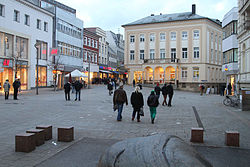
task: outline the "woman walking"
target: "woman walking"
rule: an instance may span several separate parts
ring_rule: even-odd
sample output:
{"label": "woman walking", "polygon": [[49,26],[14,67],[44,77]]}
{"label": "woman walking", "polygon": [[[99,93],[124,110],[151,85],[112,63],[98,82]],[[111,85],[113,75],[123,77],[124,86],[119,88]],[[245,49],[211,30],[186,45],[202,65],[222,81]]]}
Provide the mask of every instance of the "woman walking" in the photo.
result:
{"label": "woman walking", "polygon": [[151,123],[154,124],[154,122],[156,114],[156,109],[159,104],[158,97],[156,96],[154,91],[151,91],[151,93],[149,97],[148,98],[147,103],[150,109],[151,119]]}
{"label": "woman walking", "polygon": [[7,100],[9,96],[9,92],[10,86],[9,81],[7,78],[6,80],[3,87],[4,87],[5,96],[5,100]]}
{"label": "woman walking", "polygon": [[141,108],[143,107],[144,103],[143,96],[141,92],[139,92],[139,89],[141,89],[137,86],[136,85],[135,92],[132,93],[131,98],[131,102],[133,109],[132,117],[132,121],[134,121],[134,119],[137,112],[137,122],[140,122],[140,113],[139,113]]}

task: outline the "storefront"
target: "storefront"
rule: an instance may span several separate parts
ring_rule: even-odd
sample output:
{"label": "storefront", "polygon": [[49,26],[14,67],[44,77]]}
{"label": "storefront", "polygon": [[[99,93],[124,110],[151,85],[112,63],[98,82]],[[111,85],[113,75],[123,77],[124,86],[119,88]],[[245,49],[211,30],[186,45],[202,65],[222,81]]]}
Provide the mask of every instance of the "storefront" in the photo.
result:
{"label": "storefront", "polygon": [[[46,87],[47,85],[47,66],[38,66],[38,86],[41,87]],[[36,74],[35,78],[37,79],[37,68],[35,72],[36,73],[35,76]]]}

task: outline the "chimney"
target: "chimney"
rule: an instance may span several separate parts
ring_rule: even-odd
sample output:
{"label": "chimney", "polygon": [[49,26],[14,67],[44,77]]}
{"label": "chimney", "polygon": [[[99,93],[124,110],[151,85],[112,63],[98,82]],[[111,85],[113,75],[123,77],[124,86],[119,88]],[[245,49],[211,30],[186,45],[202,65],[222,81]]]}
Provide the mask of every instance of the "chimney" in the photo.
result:
{"label": "chimney", "polygon": [[196,5],[194,4],[192,4],[192,13],[193,15],[196,14]]}

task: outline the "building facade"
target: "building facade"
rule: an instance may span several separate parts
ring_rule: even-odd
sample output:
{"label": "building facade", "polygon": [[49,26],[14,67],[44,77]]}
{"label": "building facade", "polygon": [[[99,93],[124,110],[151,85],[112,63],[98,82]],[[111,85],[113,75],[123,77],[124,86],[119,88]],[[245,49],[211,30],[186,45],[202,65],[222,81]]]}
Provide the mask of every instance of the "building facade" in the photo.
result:
{"label": "building facade", "polygon": [[[38,82],[38,86],[42,87],[45,86],[50,86],[52,79],[52,71],[49,67],[49,63],[50,63],[52,59],[49,55],[49,48],[52,47],[53,21],[53,14],[25,0],[2,0],[0,3],[0,83],[2,86],[6,79],[9,79],[11,85],[15,78],[19,78],[21,82],[21,90],[27,90],[36,86],[36,66],[38,65]],[[37,63],[37,56],[38,58],[38,64]],[[35,44],[37,47],[36,49]]]}
{"label": "building facade", "polygon": [[250,1],[248,0],[238,0],[238,31],[239,51],[239,77],[239,88],[250,88]]}
{"label": "building facade", "polygon": [[84,36],[83,53],[83,67],[86,75],[88,75],[89,67],[90,69],[90,78],[92,81],[92,78],[98,78],[99,68],[99,47],[99,40],[100,36],[92,32],[87,30],[88,29],[84,29],[84,33],[83,38]]}
{"label": "building facade", "polygon": [[222,46],[223,54],[223,61],[222,70],[223,72],[226,76],[226,83],[227,87],[230,84],[232,88],[232,94],[237,94],[238,73],[239,72],[238,61],[238,47],[237,32],[238,8],[234,7],[225,15],[222,22],[223,34]]}
{"label": "building facade", "polygon": [[222,75],[221,65],[222,63],[222,32],[221,23],[217,20],[197,15],[195,11],[195,4],[192,7],[192,12],[179,13],[175,14],[157,15],[152,15],[128,24],[124,25],[125,31],[125,66],[128,70],[129,77],[128,82],[130,85],[134,80],[137,82],[141,82],[145,84],[154,84],[158,82],[162,84],[166,82],[170,82],[175,83],[175,86],[181,89],[192,90],[199,90],[199,84],[204,82],[206,86],[214,87],[213,91],[217,92],[219,85],[225,82]]}

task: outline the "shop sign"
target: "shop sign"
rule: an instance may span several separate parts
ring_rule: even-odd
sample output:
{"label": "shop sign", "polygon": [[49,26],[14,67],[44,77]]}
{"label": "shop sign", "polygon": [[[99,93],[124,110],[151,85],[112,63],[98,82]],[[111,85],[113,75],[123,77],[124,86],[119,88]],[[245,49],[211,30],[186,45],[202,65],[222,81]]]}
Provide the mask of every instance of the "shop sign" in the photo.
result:
{"label": "shop sign", "polygon": [[7,59],[0,59],[0,67],[12,67],[13,66],[12,63],[13,65],[12,60],[8,59]]}
{"label": "shop sign", "polygon": [[4,68],[0,68],[0,72],[4,72]]}
{"label": "shop sign", "polygon": [[57,48],[50,48],[50,55],[53,56],[57,56],[59,53],[59,49]]}

